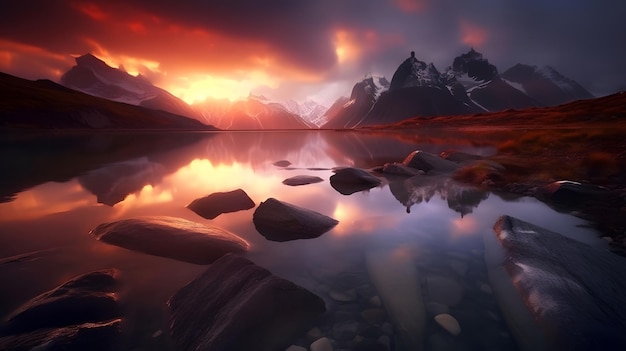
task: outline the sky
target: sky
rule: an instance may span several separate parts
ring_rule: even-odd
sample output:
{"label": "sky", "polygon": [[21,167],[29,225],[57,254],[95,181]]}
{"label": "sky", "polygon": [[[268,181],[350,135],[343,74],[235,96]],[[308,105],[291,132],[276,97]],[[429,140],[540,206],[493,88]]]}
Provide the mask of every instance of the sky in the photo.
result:
{"label": "sky", "polygon": [[367,75],[385,76],[390,79],[398,65],[414,50],[418,59],[433,63],[441,71],[452,64],[453,58],[473,48],[480,52],[502,72],[518,63],[542,66],[550,65],[566,76],[580,83],[598,97],[626,89],[626,31],[623,24],[626,13],[626,0],[339,0],[221,0],[203,1],[127,0],[89,1],[67,0],[0,0],[0,71],[29,79],[47,78],[56,81],[75,64],[74,57],[90,52],[113,67],[119,67],[134,75],[140,74],[189,103],[210,97],[235,99],[244,98],[251,92],[277,101],[314,99],[328,106],[341,95],[349,95],[353,85]]}

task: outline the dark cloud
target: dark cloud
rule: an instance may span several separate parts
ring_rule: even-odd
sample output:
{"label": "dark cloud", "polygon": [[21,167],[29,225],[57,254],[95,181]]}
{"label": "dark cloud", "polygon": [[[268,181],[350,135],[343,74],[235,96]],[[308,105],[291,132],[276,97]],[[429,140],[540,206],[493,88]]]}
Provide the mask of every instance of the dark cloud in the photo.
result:
{"label": "dark cloud", "polygon": [[[441,70],[452,63],[453,58],[473,46],[503,71],[517,63],[550,65],[601,96],[623,88],[626,75],[626,32],[622,28],[623,15],[626,11],[626,2],[617,0],[597,1],[567,0],[540,1],[384,0],[371,1],[353,0],[275,0],[271,1],[243,0],[186,1],[182,2],[145,0],[125,1],[118,0],[85,2],[21,0],[3,3],[0,15],[0,39],[39,47],[48,52],[63,54],[78,54],[98,46],[106,50],[135,57],[146,57],[161,63],[161,70],[172,72],[182,65],[199,70],[227,72],[231,74],[252,69],[266,69],[269,75],[293,74],[293,82],[283,84],[289,90],[314,91],[314,86],[294,90],[295,83],[320,84],[320,89],[333,81],[346,82],[358,80],[365,74],[390,75],[413,49],[421,60],[434,63]],[[341,30],[350,59],[342,64],[338,60],[336,46]],[[281,77],[285,82],[291,77]]]}

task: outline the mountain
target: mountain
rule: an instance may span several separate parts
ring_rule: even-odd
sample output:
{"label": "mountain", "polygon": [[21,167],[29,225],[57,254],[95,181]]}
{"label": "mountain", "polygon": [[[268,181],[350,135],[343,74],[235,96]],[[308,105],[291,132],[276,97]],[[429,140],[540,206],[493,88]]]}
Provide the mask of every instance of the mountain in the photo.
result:
{"label": "mountain", "polygon": [[76,66],[72,67],[69,71],[62,75],[60,82],[65,86],[91,95],[111,100],[140,106],[156,110],[162,110],[175,114],[193,118],[206,123],[201,114],[194,110],[186,103],[165,90],[155,86],[141,75],[133,76],[122,70],[110,67],[105,62],[90,54],[86,54],[76,58]]}
{"label": "mountain", "polygon": [[303,119],[317,126],[320,126],[327,122],[323,117],[328,108],[310,99],[308,99],[302,102],[298,102],[292,99],[289,99],[282,104],[286,109],[287,111],[300,116]]}
{"label": "mountain", "polygon": [[48,80],[30,81],[0,72],[0,94],[3,98],[0,104],[0,127],[6,128],[49,129],[95,129],[99,130],[118,129],[133,129],[140,130],[163,129],[207,130],[215,130],[214,127],[205,125],[197,120],[163,111],[156,111],[141,107],[109,100],[97,97],[73,90]]}
{"label": "mountain", "polygon": [[323,117],[328,121],[320,128],[332,129],[353,128],[357,126],[363,118],[372,108],[374,104],[382,93],[389,89],[389,83],[385,77],[370,77],[365,78],[354,85],[349,99],[340,98],[331,106]]}
{"label": "mountain", "polygon": [[318,128],[313,123],[306,121],[298,115],[290,112],[281,104],[272,102],[261,96],[250,95],[246,100],[235,101],[208,99],[202,102],[194,104],[193,107],[202,113],[204,119],[221,129],[232,130],[252,130],[275,129],[305,129]]}
{"label": "mountain", "polygon": [[476,106],[485,111],[496,111],[508,109],[521,109],[529,107],[543,106],[540,102],[515,88],[502,80],[495,65],[492,64],[480,53],[472,49],[470,51],[455,58],[452,65],[446,69],[445,77],[446,81],[446,85],[452,88],[460,89],[459,85],[465,89],[468,99],[474,111]]}
{"label": "mountain", "polygon": [[539,67],[522,64],[517,64],[500,75],[506,82],[546,106],[553,106],[576,100],[593,98],[594,96],[579,84],[572,80],[565,77],[550,66]]}

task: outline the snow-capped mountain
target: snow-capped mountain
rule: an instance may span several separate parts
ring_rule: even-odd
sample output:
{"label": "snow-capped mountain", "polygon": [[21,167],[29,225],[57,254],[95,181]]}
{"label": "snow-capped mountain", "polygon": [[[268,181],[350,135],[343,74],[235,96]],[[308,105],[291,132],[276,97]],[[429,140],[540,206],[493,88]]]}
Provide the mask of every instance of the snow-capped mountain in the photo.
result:
{"label": "snow-capped mountain", "polygon": [[445,89],[445,85],[441,74],[432,63],[428,64],[415,58],[415,53],[411,51],[411,56],[400,65],[394,74],[389,89],[390,92],[405,88],[416,87],[430,87],[442,89]]}
{"label": "snow-capped mountain", "polygon": [[290,99],[281,104],[286,108],[287,111],[300,116],[305,120],[318,126],[322,125],[327,121],[323,117],[328,109],[328,107],[322,105],[310,99],[300,102]]}
{"label": "snow-capped mountain", "polygon": [[354,85],[349,99],[346,101],[344,97],[338,99],[328,110],[323,117],[327,122],[321,127],[333,129],[340,128],[353,128],[358,125],[360,121],[372,108],[379,97],[385,94],[390,85],[388,81],[385,77],[369,76]]}
{"label": "snow-capped mountain", "polygon": [[521,64],[517,64],[500,75],[507,83],[547,106],[552,106],[561,104],[575,100],[593,98],[593,95],[575,81],[565,77],[550,66],[539,67]]}
{"label": "snow-capped mountain", "polygon": [[156,110],[161,110],[180,115],[193,118],[204,123],[208,123],[200,114],[183,101],[165,90],[155,86],[141,75],[133,76],[122,70],[108,66],[105,62],[90,54],[86,54],[76,58],[76,66],[73,67],[61,77],[61,85],[95,96],[111,100],[140,106]]}

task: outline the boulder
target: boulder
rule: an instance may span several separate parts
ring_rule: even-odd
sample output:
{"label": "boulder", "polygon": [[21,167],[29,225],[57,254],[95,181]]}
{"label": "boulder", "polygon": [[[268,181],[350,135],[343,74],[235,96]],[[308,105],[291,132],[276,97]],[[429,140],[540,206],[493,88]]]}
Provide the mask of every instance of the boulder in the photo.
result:
{"label": "boulder", "polygon": [[609,189],[591,184],[585,184],[572,181],[563,180],[550,183],[539,190],[539,195],[547,198],[551,202],[557,205],[569,207],[574,207],[587,201],[600,200],[608,198],[610,194]]}
{"label": "boulder", "polygon": [[294,338],[308,330],[316,319],[325,312],[325,304],[323,300],[311,292],[284,279],[277,277],[243,257],[234,255],[226,255],[213,263],[205,272],[178,291],[169,299],[171,337],[178,350],[235,351],[247,351],[251,350],[264,351],[284,350],[292,343]]}
{"label": "boulder", "polygon": [[55,328],[91,322],[95,322],[113,319],[121,314],[117,296],[115,292],[117,270],[101,270],[78,276],[51,290],[33,298],[10,314],[2,330],[2,334],[15,334],[28,332],[44,328]]}
{"label": "boulder", "polygon": [[216,192],[202,198],[196,199],[186,206],[188,208],[204,218],[209,219],[213,219],[223,213],[227,213],[250,209],[255,207],[254,201],[241,189],[237,189],[229,192]]}
{"label": "boulder", "polygon": [[402,163],[406,166],[416,169],[421,170],[429,175],[438,174],[448,174],[459,168],[459,164],[455,162],[447,160],[436,155],[422,151],[417,150],[407,156]]}
{"label": "boulder", "polygon": [[312,184],[322,182],[323,180],[322,178],[315,176],[303,175],[299,175],[297,176],[291,177],[284,180],[283,181],[282,183],[286,185],[293,186],[298,186]]}
{"label": "boulder", "polygon": [[119,341],[120,337],[122,319],[115,319],[110,321],[94,323],[86,323],[53,329],[40,329],[31,332],[15,335],[5,336],[0,338],[0,350],[25,351],[41,350],[52,351],[81,351],[85,350],[102,351],[116,350],[120,349]]}
{"label": "boulder", "polygon": [[379,185],[383,182],[380,179],[372,175],[368,171],[356,168],[349,167],[345,168],[334,169],[334,175],[330,177],[331,186],[340,193],[344,195],[349,195],[358,192],[370,189]]}
{"label": "boulder", "polygon": [[483,156],[462,152],[456,151],[445,151],[439,154],[440,157],[449,161],[460,163],[470,162],[484,159]]}
{"label": "boulder", "polygon": [[339,221],[314,211],[306,209],[269,197],[266,201],[261,203],[255,211],[253,215],[253,222],[258,232],[268,240],[280,242],[301,239],[317,238],[335,226]]}
{"label": "boulder", "polygon": [[425,173],[424,171],[409,167],[401,163],[387,163],[381,168],[382,173],[389,174],[405,176],[410,176],[424,175]]}
{"label": "boulder", "polygon": [[[626,289],[626,259],[603,249],[593,247],[515,218],[503,215],[494,226],[496,236],[504,251],[500,264],[509,274],[514,286],[547,340],[548,349],[571,350],[588,350],[595,349],[618,350],[626,349],[626,301],[624,293]],[[492,284],[496,298],[501,292],[495,288],[501,284]]]}
{"label": "boulder", "polygon": [[166,257],[182,261],[198,264],[210,264],[220,257],[227,253],[242,253],[247,251],[249,245],[246,241],[234,234],[220,228],[209,226],[179,218],[163,216],[154,216],[125,219],[113,222],[100,224],[90,232],[96,239],[110,244],[156,256]]}

